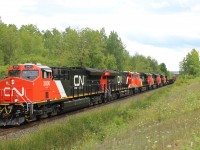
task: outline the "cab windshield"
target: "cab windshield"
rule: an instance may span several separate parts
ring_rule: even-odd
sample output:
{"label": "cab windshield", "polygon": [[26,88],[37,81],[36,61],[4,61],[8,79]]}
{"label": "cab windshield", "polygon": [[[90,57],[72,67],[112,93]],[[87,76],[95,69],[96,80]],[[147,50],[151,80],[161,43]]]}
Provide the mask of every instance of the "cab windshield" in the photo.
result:
{"label": "cab windshield", "polygon": [[37,70],[23,70],[22,73],[22,78],[27,80],[31,80],[31,81],[37,78],[39,74],[39,71]]}
{"label": "cab windshield", "polygon": [[134,79],[135,78],[138,78],[140,76],[137,74],[133,74]]}
{"label": "cab windshield", "polygon": [[8,72],[8,76],[11,77],[20,77],[20,70],[11,70]]}

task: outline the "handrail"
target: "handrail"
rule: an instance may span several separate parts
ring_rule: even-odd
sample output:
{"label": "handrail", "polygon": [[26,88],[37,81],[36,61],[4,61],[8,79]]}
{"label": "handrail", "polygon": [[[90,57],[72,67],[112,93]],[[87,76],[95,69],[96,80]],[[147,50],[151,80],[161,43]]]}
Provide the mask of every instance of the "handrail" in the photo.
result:
{"label": "handrail", "polygon": [[4,90],[0,89],[0,103],[2,103],[3,99],[3,91]]}
{"label": "handrail", "polygon": [[[32,105],[34,103],[30,101],[30,99],[26,96],[26,91],[24,91],[24,97],[22,97],[22,96],[16,93],[17,96],[20,97],[26,104],[27,105],[27,111],[29,111],[28,103],[31,103],[32,107],[34,106]],[[24,98],[24,97],[26,97]],[[27,98],[25,99],[25,98]],[[27,101],[27,100],[29,100]],[[32,110],[33,111],[33,109]],[[33,113],[33,112],[32,112]]]}

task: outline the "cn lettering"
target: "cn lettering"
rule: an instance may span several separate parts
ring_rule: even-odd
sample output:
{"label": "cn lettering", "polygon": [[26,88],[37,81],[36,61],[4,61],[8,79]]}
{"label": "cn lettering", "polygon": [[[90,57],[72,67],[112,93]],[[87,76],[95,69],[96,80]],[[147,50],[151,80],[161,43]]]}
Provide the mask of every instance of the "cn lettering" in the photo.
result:
{"label": "cn lettering", "polygon": [[22,96],[20,97],[24,96],[24,92],[25,94],[24,90],[25,91],[23,86],[21,92],[17,89],[16,88],[12,88],[12,89],[9,87],[5,87],[4,90],[4,95],[5,97],[12,96],[13,96],[14,91],[15,91],[17,95]]}
{"label": "cn lettering", "polygon": [[75,75],[74,78],[74,86],[83,86],[84,84],[84,74],[82,77],[78,75]]}
{"label": "cn lettering", "polygon": [[117,82],[118,84],[122,83],[122,76],[117,76]]}

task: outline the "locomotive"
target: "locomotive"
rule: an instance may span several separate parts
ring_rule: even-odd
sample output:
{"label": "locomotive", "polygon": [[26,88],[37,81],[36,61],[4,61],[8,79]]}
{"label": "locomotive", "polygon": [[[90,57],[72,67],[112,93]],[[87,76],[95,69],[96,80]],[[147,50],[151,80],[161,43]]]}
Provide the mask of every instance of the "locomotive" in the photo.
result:
{"label": "locomotive", "polygon": [[8,69],[8,77],[0,81],[0,126],[14,126],[44,118],[51,116],[54,116],[61,113],[78,109],[101,103],[103,103],[140,92],[156,88],[168,84],[167,77],[163,75],[144,73],[110,70],[82,67],[51,67],[38,64],[27,63],[23,64],[14,65]]}

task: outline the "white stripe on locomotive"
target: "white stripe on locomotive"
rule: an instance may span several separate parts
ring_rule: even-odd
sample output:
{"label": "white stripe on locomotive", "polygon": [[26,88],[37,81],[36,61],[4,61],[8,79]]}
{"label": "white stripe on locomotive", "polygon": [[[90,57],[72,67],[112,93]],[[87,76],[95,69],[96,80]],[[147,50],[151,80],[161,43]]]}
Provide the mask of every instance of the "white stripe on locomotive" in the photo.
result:
{"label": "white stripe on locomotive", "polygon": [[60,80],[55,80],[55,82],[60,93],[61,97],[66,97],[67,96],[62,84]]}

